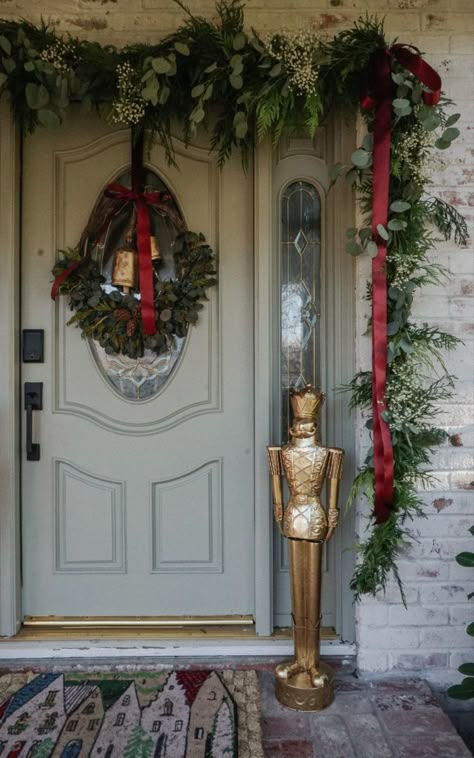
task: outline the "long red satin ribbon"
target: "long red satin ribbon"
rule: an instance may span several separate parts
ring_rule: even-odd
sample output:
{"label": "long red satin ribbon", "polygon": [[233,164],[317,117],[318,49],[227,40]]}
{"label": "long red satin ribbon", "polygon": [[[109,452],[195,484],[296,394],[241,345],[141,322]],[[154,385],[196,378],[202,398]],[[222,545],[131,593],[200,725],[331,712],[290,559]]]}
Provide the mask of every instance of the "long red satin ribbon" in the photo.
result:
{"label": "long red satin ribbon", "polygon": [[152,335],[157,332],[154,305],[154,296],[153,273],[151,254],[149,205],[157,207],[162,206],[169,197],[168,195],[157,191],[148,193],[134,191],[118,183],[112,183],[105,189],[105,195],[126,202],[135,202],[137,214],[137,239],[138,257],[140,300],[141,313],[144,333]]}
{"label": "long red satin ribbon", "polygon": [[387,337],[387,285],[385,265],[387,253],[387,241],[379,234],[378,226],[387,227],[390,177],[390,140],[392,113],[392,57],[414,74],[418,80],[433,91],[422,93],[425,104],[434,105],[439,101],[441,89],[441,78],[420,56],[405,45],[397,44],[388,49],[377,50],[372,57],[369,72],[369,92],[364,93],[361,99],[361,107],[367,110],[375,107],[373,162],[372,233],[379,253],[372,259],[372,362],[373,370],[372,393],[374,461],[375,480],[374,515],[375,523],[382,523],[389,518],[393,499],[394,477],[393,451],[389,426],[382,414],[386,411]]}

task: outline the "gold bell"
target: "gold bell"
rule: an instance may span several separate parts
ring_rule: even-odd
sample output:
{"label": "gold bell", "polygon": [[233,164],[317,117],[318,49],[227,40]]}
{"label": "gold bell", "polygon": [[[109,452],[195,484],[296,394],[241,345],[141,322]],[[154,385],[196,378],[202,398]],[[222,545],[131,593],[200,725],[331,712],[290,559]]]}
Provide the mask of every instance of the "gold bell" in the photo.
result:
{"label": "gold bell", "polygon": [[150,236],[151,256],[152,261],[159,260],[161,259],[161,255],[158,243],[155,236]]}
{"label": "gold bell", "polygon": [[136,288],[137,270],[137,252],[130,245],[116,251],[113,261],[112,276],[111,280],[113,285],[122,287],[124,292],[128,293],[131,288]]}

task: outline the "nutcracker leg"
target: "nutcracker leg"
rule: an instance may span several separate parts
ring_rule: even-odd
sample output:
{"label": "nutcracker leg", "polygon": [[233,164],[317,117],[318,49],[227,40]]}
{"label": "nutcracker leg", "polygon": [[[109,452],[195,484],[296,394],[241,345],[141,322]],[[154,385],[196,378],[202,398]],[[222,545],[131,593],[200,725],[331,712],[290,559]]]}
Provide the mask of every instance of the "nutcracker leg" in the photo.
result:
{"label": "nutcracker leg", "polygon": [[306,544],[307,558],[307,572],[306,576],[307,588],[307,633],[308,667],[311,676],[311,680],[314,687],[323,687],[327,678],[320,672],[320,630],[321,614],[322,542],[310,542]]}
{"label": "nutcracker leg", "polygon": [[305,542],[301,540],[288,539],[290,575],[291,598],[294,645],[295,645],[295,661],[279,664],[276,669],[276,675],[281,679],[287,679],[294,675],[307,669],[305,611],[305,584],[304,580],[306,568],[305,551]]}

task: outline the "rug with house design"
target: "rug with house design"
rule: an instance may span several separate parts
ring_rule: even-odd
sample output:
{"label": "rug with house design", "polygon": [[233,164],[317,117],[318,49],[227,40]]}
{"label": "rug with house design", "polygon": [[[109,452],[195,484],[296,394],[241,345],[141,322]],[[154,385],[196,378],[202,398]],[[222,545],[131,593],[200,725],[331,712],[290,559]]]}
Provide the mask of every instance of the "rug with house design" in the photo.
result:
{"label": "rug with house design", "polygon": [[263,758],[259,712],[257,676],[254,671],[234,671],[182,670],[182,671],[91,673],[7,673],[0,676],[0,758],[72,758],[87,756],[98,758],[220,758]]}

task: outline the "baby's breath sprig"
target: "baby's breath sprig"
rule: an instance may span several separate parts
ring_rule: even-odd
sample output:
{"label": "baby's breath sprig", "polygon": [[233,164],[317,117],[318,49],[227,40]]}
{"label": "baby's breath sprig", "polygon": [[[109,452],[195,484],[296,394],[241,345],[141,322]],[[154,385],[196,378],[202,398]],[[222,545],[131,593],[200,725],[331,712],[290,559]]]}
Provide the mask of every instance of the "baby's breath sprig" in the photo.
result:
{"label": "baby's breath sprig", "polygon": [[41,51],[40,56],[41,60],[52,65],[55,70],[61,73],[66,73],[71,70],[71,65],[77,58],[75,47],[73,43],[57,38],[53,43],[48,45]]}
{"label": "baby's breath sprig", "polygon": [[146,105],[140,93],[141,89],[140,84],[140,72],[135,71],[130,62],[126,61],[118,64],[116,69],[117,77],[117,84],[118,96],[113,100],[111,114],[110,118],[113,123],[121,123],[129,125],[136,125],[142,122],[145,115]]}
{"label": "baby's breath sprig", "polygon": [[266,52],[274,59],[282,63],[287,71],[289,89],[294,91],[296,95],[309,95],[314,92],[319,80],[320,70],[318,59],[319,40],[316,34],[310,30],[302,30],[295,32],[283,31],[276,35],[266,35],[262,39]]}

